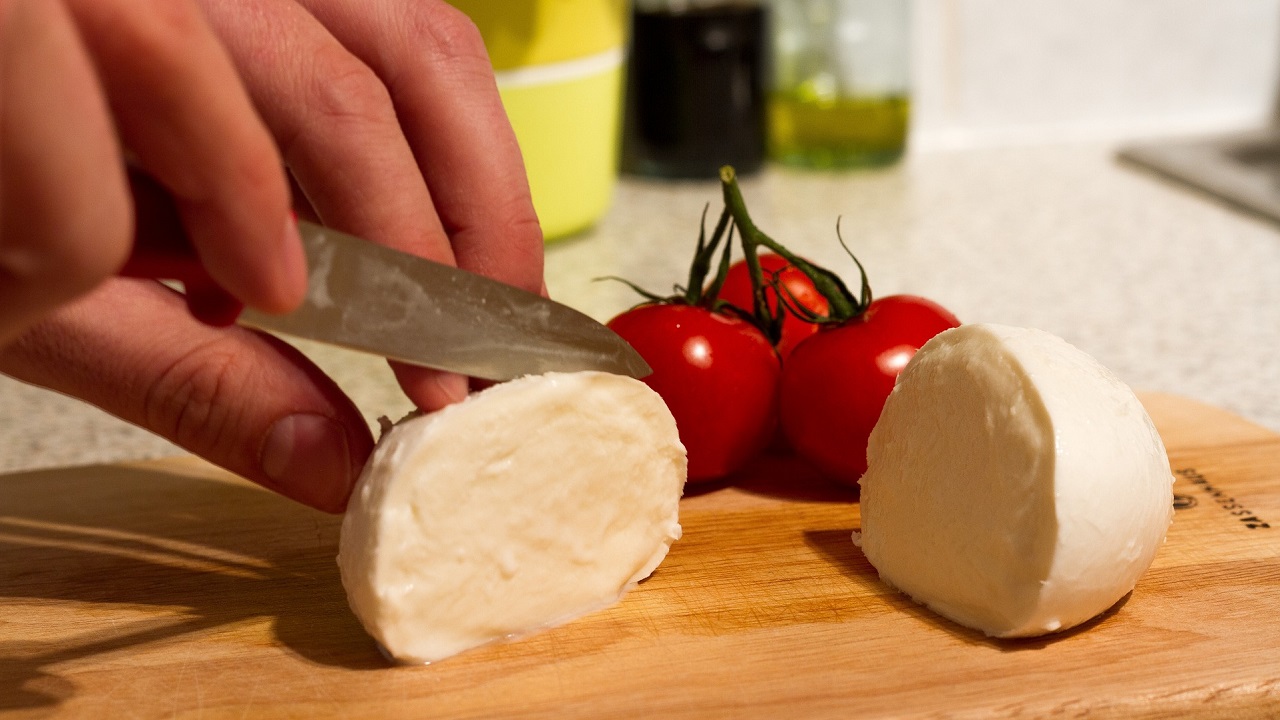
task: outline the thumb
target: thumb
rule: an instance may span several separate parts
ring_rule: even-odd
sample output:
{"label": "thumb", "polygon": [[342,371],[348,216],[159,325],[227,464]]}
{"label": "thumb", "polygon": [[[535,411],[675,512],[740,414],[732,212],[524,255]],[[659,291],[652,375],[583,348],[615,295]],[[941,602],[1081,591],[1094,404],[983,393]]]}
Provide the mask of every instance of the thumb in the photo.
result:
{"label": "thumb", "polygon": [[75,303],[62,307],[0,353],[0,372],[82,399],[122,419],[152,431],[230,471],[302,503],[329,512],[342,512],[355,480],[374,446],[369,428],[357,408],[328,377],[298,351],[277,339],[238,327],[211,328],[190,317],[182,297],[153,281],[113,279]]}

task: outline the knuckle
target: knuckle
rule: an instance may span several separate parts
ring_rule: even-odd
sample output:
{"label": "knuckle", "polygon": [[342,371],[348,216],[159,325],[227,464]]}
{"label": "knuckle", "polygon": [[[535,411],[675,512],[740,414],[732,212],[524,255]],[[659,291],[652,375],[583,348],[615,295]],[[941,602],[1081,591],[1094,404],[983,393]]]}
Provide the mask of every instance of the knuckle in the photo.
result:
{"label": "knuckle", "polygon": [[[239,200],[248,207],[268,209],[277,214],[284,214],[288,205],[288,185],[284,170],[273,145],[256,149],[250,144],[232,162],[233,181],[230,185]],[[272,218],[264,218],[264,222],[279,222]],[[263,227],[269,230],[272,226],[268,224]]]}
{"label": "knuckle", "polygon": [[[506,282],[531,292],[538,292],[543,281],[544,250],[541,227],[535,215],[531,213],[525,216],[511,218],[498,225],[471,228],[466,232],[471,236],[462,245],[465,249],[460,252],[459,264],[471,271]],[[500,244],[473,242],[483,237],[502,237],[507,240]]]}
{"label": "knuckle", "polygon": [[60,278],[69,285],[77,286],[77,291],[86,290],[116,273],[126,260],[132,245],[132,224],[127,206],[101,208],[92,227],[82,228],[75,236],[81,238],[77,243],[55,243],[56,255],[47,268],[47,276]]}
{"label": "knuckle", "polygon": [[544,237],[540,221],[530,195],[527,184],[513,182],[506,185],[504,191],[496,204],[496,211],[490,216],[501,219],[500,236],[506,239],[505,245],[515,248],[523,252],[534,252],[541,258],[544,248]]}
{"label": "knuckle", "polygon": [[435,3],[414,3],[407,8],[408,16],[403,24],[411,46],[418,50],[425,50],[430,59],[447,64],[480,69],[487,73],[491,72],[490,60],[481,34],[475,23],[463,12],[443,2]]}
{"label": "knuckle", "polygon": [[[117,272],[124,263],[132,244],[132,225],[129,206],[123,197],[81,198],[80,211],[62,214],[60,218],[34,218],[44,231],[13,233],[18,237],[6,238],[4,250],[0,254],[0,269],[11,283],[29,288],[32,292],[55,300],[68,298],[83,293]],[[5,207],[4,212],[11,215],[21,211]]]}
{"label": "knuckle", "polygon": [[374,71],[341,49],[318,52],[314,59],[311,98],[312,109],[316,116],[332,123],[361,125],[374,124],[395,124],[396,118],[389,93]]}
{"label": "knuckle", "polygon": [[152,0],[146,4],[145,10],[130,14],[131,23],[119,23],[118,28],[133,35],[127,39],[137,48],[141,57],[146,52],[173,62],[190,56],[188,50],[208,32],[203,14],[195,3],[188,0]]}
{"label": "knuckle", "polygon": [[510,244],[516,252],[524,256],[522,260],[529,262],[537,261],[540,265],[544,252],[544,241],[542,228],[536,214],[530,213],[518,216],[510,222],[506,230]]}
{"label": "knuckle", "polygon": [[129,192],[126,188],[127,180],[117,184],[113,182],[110,192],[99,188],[93,213],[85,215],[90,219],[81,230],[86,238],[97,238],[99,249],[106,257],[103,259],[113,272],[122,264],[132,248],[134,237],[135,220]]}
{"label": "knuckle", "polygon": [[203,14],[195,3],[188,0],[175,1],[171,0],[164,2],[152,2],[149,9],[154,19],[171,37],[184,38],[189,38],[201,33],[204,27]]}
{"label": "knuckle", "polygon": [[510,229],[512,239],[510,253],[509,266],[523,274],[521,285],[531,292],[538,292],[543,281],[544,253],[544,242],[541,226],[536,216],[514,221]]}
{"label": "knuckle", "polygon": [[239,422],[236,397],[249,369],[243,359],[226,341],[212,340],[181,353],[151,382],[143,396],[142,416],[148,427],[184,447],[201,454],[217,456],[233,452]]}

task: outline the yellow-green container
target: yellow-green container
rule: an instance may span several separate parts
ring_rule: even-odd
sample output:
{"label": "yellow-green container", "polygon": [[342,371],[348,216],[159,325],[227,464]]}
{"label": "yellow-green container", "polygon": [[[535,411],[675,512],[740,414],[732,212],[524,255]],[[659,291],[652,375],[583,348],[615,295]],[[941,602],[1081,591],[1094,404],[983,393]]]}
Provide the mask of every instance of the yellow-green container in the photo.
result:
{"label": "yellow-green container", "polygon": [[469,15],[481,31],[493,63],[502,100],[521,147],[535,205],[546,239],[552,240],[587,229],[608,210],[618,172],[619,132],[629,11],[628,0],[535,0],[516,2],[493,0],[451,0],[452,4]]}

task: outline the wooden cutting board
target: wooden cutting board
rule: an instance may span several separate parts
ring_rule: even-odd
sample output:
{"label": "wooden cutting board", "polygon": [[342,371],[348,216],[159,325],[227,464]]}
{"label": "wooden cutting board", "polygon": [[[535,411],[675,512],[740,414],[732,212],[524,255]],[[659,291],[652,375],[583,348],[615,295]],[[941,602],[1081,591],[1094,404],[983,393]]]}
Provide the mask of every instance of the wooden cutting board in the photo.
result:
{"label": "wooden cutting board", "polygon": [[1280,717],[1280,437],[1220,410],[1168,396],[1145,395],[1147,405],[1168,444],[1179,508],[1165,547],[1131,596],[1085,628],[1033,641],[994,641],[940,619],[884,586],[848,537],[860,520],[853,497],[825,487],[792,461],[770,457],[731,486],[692,492],[681,507],[685,534],[656,574],[613,608],[519,642],[494,645],[431,666],[393,667],[387,664],[348,611],[334,560],[339,520],[294,505],[190,458],[136,465],[61,469],[0,477],[0,717],[190,718],[813,717]]}

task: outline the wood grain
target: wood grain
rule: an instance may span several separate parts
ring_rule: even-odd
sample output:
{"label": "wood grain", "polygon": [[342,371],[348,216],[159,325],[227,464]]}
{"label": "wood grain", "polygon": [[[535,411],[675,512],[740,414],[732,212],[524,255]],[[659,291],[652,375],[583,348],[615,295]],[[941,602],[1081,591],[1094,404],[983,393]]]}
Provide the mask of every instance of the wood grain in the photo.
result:
{"label": "wood grain", "polygon": [[173,718],[807,717],[1278,717],[1280,705],[1280,437],[1220,410],[1165,395],[1143,397],[1167,442],[1181,505],[1164,549],[1132,595],[1081,630],[1030,641],[992,641],[935,616],[884,587],[848,537],[859,521],[854,497],[823,485],[794,461],[771,456],[727,485],[691,492],[682,505],[685,534],[658,572],[615,607],[518,642],[492,645],[428,667],[391,667],[383,659],[348,611],[334,562],[338,520],[307,510],[189,458],[128,466],[70,468],[0,477],[0,717]]}

